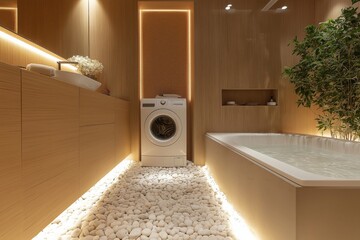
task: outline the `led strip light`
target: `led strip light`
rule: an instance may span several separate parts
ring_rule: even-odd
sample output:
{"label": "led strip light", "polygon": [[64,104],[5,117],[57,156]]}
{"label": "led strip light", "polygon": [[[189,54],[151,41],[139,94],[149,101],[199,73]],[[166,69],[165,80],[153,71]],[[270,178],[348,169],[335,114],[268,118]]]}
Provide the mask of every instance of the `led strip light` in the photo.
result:
{"label": "led strip light", "polygon": [[[59,57],[57,57],[48,53],[43,50],[24,41],[20,37],[13,33],[3,28],[0,28],[0,38],[4,40],[12,43],[18,46],[43,57],[51,61],[54,61],[54,64],[59,61],[63,61],[64,60]],[[67,66],[65,67],[73,71],[76,71],[76,67],[72,66]]]}
{"label": "led strip light", "polygon": [[203,172],[205,175],[209,184],[213,190],[216,194],[216,195],[221,202],[222,209],[229,215],[229,221],[231,229],[236,239],[253,240],[259,240],[259,239],[251,229],[244,219],[242,218],[228,201],[224,193],[222,192],[221,191],[219,187],[211,175],[207,167],[202,167]]}
{"label": "led strip light", "polygon": [[133,160],[129,160],[130,155],[125,159],[112,170],[85,193],[76,201],[62,213],[51,223],[45,228],[36,236],[32,240],[56,239],[61,237],[71,229],[78,225],[84,217],[86,217],[93,209],[94,204],[101,199],[101,197],[111,185],[115,183],[119,176],[125,173],[133,164]]}

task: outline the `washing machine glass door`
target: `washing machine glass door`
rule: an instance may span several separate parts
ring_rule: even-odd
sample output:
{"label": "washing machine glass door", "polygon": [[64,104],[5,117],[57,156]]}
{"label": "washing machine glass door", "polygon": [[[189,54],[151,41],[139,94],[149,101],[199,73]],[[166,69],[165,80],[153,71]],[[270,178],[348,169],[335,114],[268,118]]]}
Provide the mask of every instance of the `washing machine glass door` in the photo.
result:
{"label": "washing machine glass door", "polygon": [[178,116],[173,112],[169,110],[164,109],[160,109],[155,111],[150,114],[146,120],[144,128],[147,138],[153,143],[159,146],[163,146],[165,147],[170,145],[176,142],[179,138],[182,130],[181,126],[181,122]]}

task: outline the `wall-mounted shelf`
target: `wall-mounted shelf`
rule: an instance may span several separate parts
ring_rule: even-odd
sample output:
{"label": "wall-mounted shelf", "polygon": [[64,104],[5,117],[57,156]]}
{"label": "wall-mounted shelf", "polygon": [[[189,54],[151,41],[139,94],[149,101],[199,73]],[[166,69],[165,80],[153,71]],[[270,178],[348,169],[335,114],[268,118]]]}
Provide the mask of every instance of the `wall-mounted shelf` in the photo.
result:
{"label": "wall-mounted shelf", "polygon": [[[222,89],[222,106],[238,106],[236,107],[242,106],[244,107],[249,106],[253,107],[260,106],[268,106],[266,103],[270,101],[271,97],[276,103],[275,108],[278,104],[278,90],[276,89]],[[228,102],[232,102],[231,101],[236,103],[233,105],[228,104]],[[272,107],[274,106],[270,106],[268,107]]]}

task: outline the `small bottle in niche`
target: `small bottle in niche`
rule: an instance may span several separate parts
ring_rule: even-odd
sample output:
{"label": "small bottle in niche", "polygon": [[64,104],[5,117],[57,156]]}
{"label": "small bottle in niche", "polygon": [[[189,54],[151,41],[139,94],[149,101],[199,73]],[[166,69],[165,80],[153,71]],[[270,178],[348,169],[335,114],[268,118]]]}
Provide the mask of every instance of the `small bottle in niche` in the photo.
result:
{"label": "small bottle in niche", "polygon": [[269,106],[276,106],[277,105],[276,100],[275,102],[272,95],[269,102],[267,102],[268,107]]}

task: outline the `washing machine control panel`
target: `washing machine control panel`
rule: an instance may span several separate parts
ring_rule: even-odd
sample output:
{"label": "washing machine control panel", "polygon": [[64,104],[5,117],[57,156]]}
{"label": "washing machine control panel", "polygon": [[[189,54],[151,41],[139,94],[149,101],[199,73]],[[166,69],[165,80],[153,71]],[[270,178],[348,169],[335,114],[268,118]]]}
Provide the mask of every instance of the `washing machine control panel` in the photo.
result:
{"label": "washing machine control panel", "polygon": [[155,103],[143,103],[142,106],[143,107],[145,108],[150,107],[152,108],[155,107]]}
{"label": "washing machine control panel", "polygon": [[147,109],[165,108],[169,107],[182,108],[186,108],[186,100],[182,99],[143,99],[141,102],[141,108],[144,109],[149,108]]}

